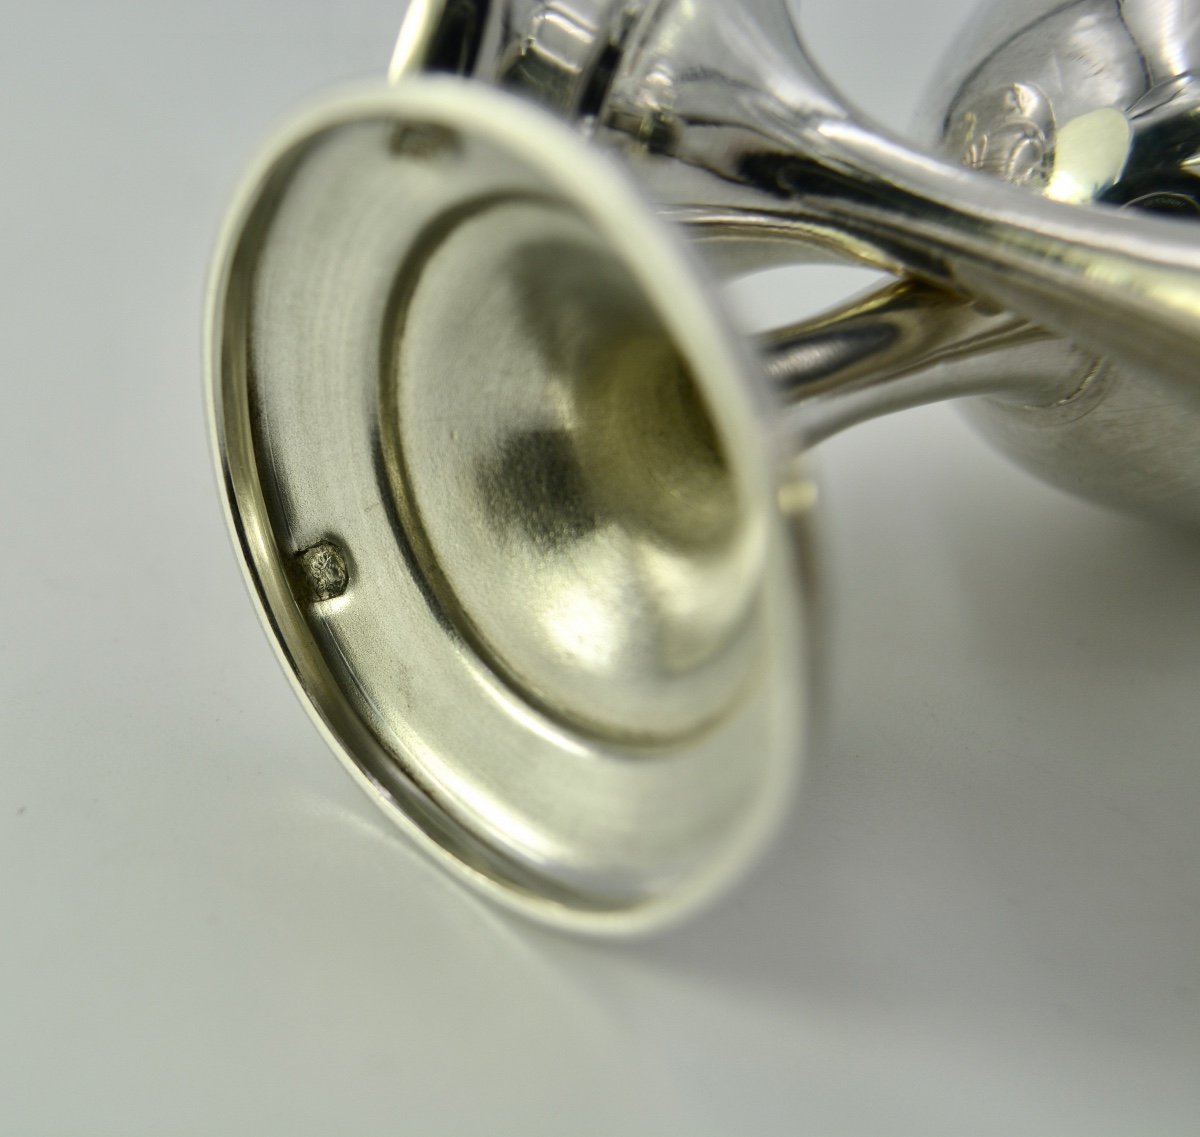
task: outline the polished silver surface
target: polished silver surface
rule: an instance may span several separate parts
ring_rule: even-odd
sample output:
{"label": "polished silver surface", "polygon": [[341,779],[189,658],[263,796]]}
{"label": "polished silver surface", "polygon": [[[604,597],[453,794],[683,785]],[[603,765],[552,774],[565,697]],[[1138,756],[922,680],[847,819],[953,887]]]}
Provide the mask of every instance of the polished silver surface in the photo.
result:
{"label": "polished silver surface", "polygon": [[[1200,533],[1177,533],[1058,494],[995,453],[945,403],[885,417],[833,436],[819,448],[821,588],[830,605],[823,729],[781,833],[750,874],[685,925],[633,944],[591,943],[516,919],[430,861],[345,771],[297,699],[258,622],[225,530],[205,435],[199,309],[220,223],[254,155],[294,106],[355,75],[379,79],[405,0],[60,1],[9,5],[0,50],[8,102],[1,181],[0,510],[7,544],[0,677],[0,1132],[7,1137],[1083,1137],[1194,1137],[1200,1112]],[[970,15],[964,0],[804,0],[804,26],[815,56],[855,102],[905,131],[950,32]],[[812,265],[729,287],[723,309],[754,329],[792,320],[860,287],[865,271]]]}
{"label": "polished silver surface", "polygon": [[[987,395],[1022,424],[1109,423],[1087,456],[1056,447],[1055,469],[1107,465],[1112,499],[1171,514],[1200,479],[1142,457],[1149,427],[1124,415],[1142,399],[1173,410],[1193,439],[1200,398],[1191,359],[1200,342],[1200,244],[1180,221],[1081,206],[1118,188],[1137,134],[1121,109],[1092,105],[1072,117],[1027,76],[971,96],[944,132],[954,163],[917,152],[854,119],[808,59],[782,1],[727,7],[684,0],[421,1],[408,10],[386,87],[326,103],[275,144],[249,182],[225,235],[211,297],[210,362],[215,435],[233,528],[253,590],[298,688],[344,761],[387,810],[475,883],[542,919],[608,932],[651,927],[696,906],[741,869],[777,820],[809,723],[809,657],[815,645],[808,518],[816,499],[801,460],[805,448],[861,419],[940,398]],[[678,223],[722,274],[833,253],[904,273],[906,279],[827,316],[780,328],[752,344],[730,327],[699,263],[668,222]],[[1111,395],[1114,364],[1138,379]],[[477,81],[413,75],[422,69],[457,72]]]}

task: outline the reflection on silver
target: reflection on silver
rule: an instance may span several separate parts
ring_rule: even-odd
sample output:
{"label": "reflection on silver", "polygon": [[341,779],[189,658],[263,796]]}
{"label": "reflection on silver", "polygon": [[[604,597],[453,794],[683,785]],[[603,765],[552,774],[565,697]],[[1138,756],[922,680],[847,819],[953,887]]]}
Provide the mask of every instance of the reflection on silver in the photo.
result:
{"label": "reflection on silver", "polygon": [[[726,5],[690,0],[413,0],[392,61],[393,86],[329,101],[279,139],[247,182],[223,239],[209,310],[214,434],[231,523],[255,595],[295,683],[338,754],[384,808],[478,886],[538,917],[608,933],[656,925],[704,901],[742,868],[780,817],[805,730],[812,626],[809,515],[816,496],[797,455],[830,433],[874,414],[939,398],[976,395],[985,429],[1031,468],[1090,495],[1172,516],[1200,518],[1194,353],[1200,342],[1200,246],[1178,219],[1191,201],[1187,82],[1188,44],[1177,41],[1136,91],[1130,52],[1144,51],[1180,6],[1161,2],[1076,4],[991,15],[962,59],[979,60],[937,97],[939,161],[857,123],[807,59],[782,0]],[[733,332],[699,265],[664,219],[678,223],[722,274],[833,253],[900,271],[905,278],[828,316],[779,329],[751,346]],[[1124,214],[1078,207],[1093,199],[1131,206]],[[422,68],[476,79],[411,77]],[[1092,83],[1062,78],[1077,61]]]}

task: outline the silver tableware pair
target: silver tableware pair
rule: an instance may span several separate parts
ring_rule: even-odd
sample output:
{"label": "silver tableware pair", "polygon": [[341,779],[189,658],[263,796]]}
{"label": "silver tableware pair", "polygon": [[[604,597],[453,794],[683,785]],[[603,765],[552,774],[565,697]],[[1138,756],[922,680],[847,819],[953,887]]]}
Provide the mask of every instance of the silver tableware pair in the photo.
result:
{"label": "silver tableware pair", "polygon": [[[496,897],[545,920],[604,933],[653,927],[702,903],[738,873],[777,823],[805,745],[814,639],[810,515],[815,497],[802,452],[834,431],[889,409],[971,395],[971,415],[997,444],[1040,475],[1085,495],[1188,524],[1200,519],[1200,381],[1200,242],[1186,223],[1197,211],[1199,22],[1182,0],[1090,0],[985,12],[935,100],[929,154],[912,150],[855,119],[810,63],[783,0],[413,0],[403,23],[389,82],[326,100],[275,139],[240,193],[221,243],[210,297],[209,362],[214,437],[231,526],[258,606],[297,689],[336,752],[382,807],[438,856]],[[837,311],[749,342],[731,327],[713,278],[832,254],[895,271],[898,281]]]}

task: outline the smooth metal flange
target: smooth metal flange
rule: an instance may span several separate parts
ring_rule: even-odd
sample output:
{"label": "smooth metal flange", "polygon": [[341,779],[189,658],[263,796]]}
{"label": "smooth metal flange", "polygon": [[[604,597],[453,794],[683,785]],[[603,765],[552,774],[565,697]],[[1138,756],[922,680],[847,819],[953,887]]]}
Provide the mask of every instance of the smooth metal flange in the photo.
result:
{"label": "smooth metal flange", "polygon": [[654,217],[619,171],[568,128],[505,95],[429,78],[326,100],[275,141],[241,192],[224,231],[210,293],[208,341],[212,426],[229,520],[257,606],[299,694],[339,757],[387,813],[469,881],[531,916],[600,933],[655,927],[705,902],[756,854],[786,807],[807,721],[811,638],[808,517],[814,494],[800,463],[771,449],[774,408],[767,386],[685,248]]}

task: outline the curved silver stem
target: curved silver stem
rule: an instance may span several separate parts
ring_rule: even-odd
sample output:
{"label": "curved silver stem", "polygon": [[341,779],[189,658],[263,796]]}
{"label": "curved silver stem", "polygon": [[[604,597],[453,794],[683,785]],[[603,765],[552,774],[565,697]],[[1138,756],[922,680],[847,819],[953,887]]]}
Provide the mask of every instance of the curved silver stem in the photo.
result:
{"label": "curved silver stem", "polygon": [[[919,281],[900,281],[869,293],[825,315],[769,333],[761,341],[767,374],[786,409],[777,425],[795,447],[808,448],[850,426],[895,411],[956,397],[993,394],[1024,406],[1050,406],[1072,397],[1096,366],[1092,357],[1010,314],[988,310]],[[1036,366],[1022,366],[1029,351],[1036,351]],[[1056,351],[1055,366],[1047,367],[1046,350]]]}

